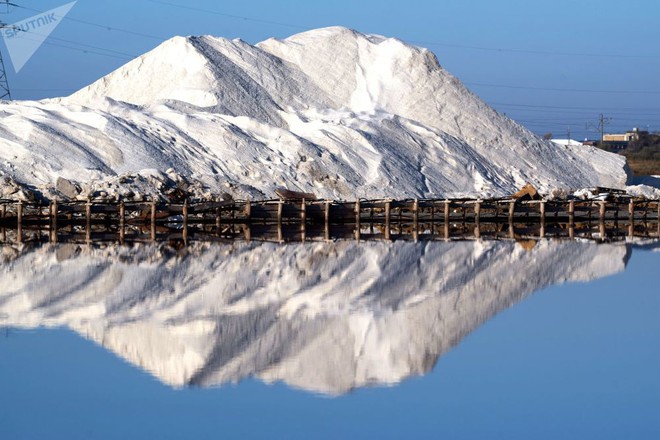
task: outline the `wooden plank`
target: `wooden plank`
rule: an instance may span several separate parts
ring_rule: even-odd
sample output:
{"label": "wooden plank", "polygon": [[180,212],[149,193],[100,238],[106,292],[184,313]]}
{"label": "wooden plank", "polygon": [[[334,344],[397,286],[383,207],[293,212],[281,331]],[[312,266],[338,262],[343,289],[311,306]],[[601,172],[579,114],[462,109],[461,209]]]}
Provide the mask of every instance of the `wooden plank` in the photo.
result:
{"label": "wooden plank", "polygon": [[391,202],[386,200],[385,205],[385,239],[390,241],[391,237]]}
{"label": "wooden plank", "polygon": [[361,218],[361,211],[360,200],[358,199],[355,203],[355,237],[358,242],[360,239],[360,232],[361,226],[360,222]]}
{"label": "wooden plank", "polygon": [[188,237],[188,204],[187,199],[184,203],[183,208],[183,227],[182,232],[183,236],[183,240],[187,243]]}
{"label": "wooden plank", "polygon": [[22,236],[23,208],[23,202],[19,201],[17,205],[17,239],[18,243],[22,243]]}
{"label": "wooden plank", "polygon": [[324,212],[324,237],[326,241],[330,241],[330,201],[325,201]]}
{"label": "wooden plank", "polygon": [[152,241],[156,241],[156,205],[155,201],[152,201],[150,205],[150,237]]}
{"label": "wooden plank", "polygon": [[301,241],[304,242],[306,238],[306,221],[307,223],[306,214],[306,203],[304,197],[301,202],[301,212],[300,216],[301,228]]}
{"label": "wooden plank", "polygon": [[58,205],[57,200],[53,200],[50,205],[50,243],[57,243],[57,232],[58,224],[57,226]]}
{"label": "wooden plank", "polygon": [[85,205],[85,241],[88,243],[92,242],[91,241],[91,209],[92,205],[90,201],[88,201]]}
{"label": "wooden plank", "polygon": [[630,198],[628,210],[629,216],[629,237],[632,238],[634,237],[634,218],[635,220],[634,211],[635,207],[634,200]]}
{"label": "wooden plank", "polygon": [[119,209],[119,227],[120,243],[123,244],[125,240],[125,204],[123,200],[120,204]]}

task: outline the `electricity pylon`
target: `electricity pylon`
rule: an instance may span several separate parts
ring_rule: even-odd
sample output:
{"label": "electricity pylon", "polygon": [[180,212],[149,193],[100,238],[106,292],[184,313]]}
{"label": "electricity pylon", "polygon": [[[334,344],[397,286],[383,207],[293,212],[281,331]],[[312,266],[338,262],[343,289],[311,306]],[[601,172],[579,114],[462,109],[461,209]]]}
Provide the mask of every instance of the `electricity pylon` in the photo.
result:
{"label": "electricity pylon", "polygon": [[[11,100],[11,95],[5,67],[1,50],[0,52],[0,100]],[[3,0],[5,1],[0,1],[0,13],[7,13],[11,4],[8,0]],[[2,29],[13,28],[10,26],[1,21],[0,22],[0,32]]]}

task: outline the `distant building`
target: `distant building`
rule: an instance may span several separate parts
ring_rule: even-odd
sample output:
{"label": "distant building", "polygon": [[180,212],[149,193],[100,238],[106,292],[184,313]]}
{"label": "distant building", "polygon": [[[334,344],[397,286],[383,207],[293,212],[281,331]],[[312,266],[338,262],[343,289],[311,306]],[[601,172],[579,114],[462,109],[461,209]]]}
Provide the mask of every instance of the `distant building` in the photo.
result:
{"label": "distant building", "polygon": [[635,132],[627,132],[623,134],[603,134],[603,142],[629,142],[639,137]]}
{"label": "distant building", "polygon": [[618,149],[618,150],[626,148],[631,141],[639,140],[640,135],[642,132],[637,128],[633,128],[633,130],[624,132],[623,134],[603,134],[603,144],[607,145],[613,149]]}

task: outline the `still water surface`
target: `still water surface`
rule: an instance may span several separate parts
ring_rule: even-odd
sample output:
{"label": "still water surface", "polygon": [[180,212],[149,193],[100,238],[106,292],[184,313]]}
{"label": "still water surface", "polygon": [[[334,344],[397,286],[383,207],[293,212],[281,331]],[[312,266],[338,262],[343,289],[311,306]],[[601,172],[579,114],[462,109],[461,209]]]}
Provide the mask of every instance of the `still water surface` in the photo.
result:
{"label": "still water surface", "polygon": [[660,438],[660,255],[657,244],[637,245],[545,240],[522,243],[509,241],[314,243],[281,245],[268,243],[196,244],[177,250],[164,244],[127,247],[88,247],[68,244],[2,248],[0,280],[0,439],[80,438],[440,438]]}

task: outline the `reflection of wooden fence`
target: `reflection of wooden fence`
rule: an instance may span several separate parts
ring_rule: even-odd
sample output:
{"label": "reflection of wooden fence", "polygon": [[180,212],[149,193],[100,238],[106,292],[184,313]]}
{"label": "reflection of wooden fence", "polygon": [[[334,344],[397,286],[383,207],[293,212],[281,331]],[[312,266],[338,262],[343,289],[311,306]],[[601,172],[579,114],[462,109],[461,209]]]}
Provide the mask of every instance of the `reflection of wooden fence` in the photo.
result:
{"label": "reflection of wooden fence", "polygon": [[244,236],[248,239],[259,237],[283,241],[295,237],[304,241],[309,238],[330,239],[339,235],[353,234],[356,239],[381,238],[388,240],[403,236],[446,239],[470,233],[477,238],[484,236],[515,236],[527,231],[541,237],[561,234],[571,237],[587,234],[602,239],[625,236],[640,236],[660,238],[660,202],[650,200],[606,201],[519,201],[507,199],[487,200],[361,200],[352,202],[322,201],[230,201],[183,204],[131,203],[52,202],[48,205],[0,201],[0,227],[3,241],[41,240],[45,235],[52,243],[60,240],[109,241],[176,239],[223,237]]}

